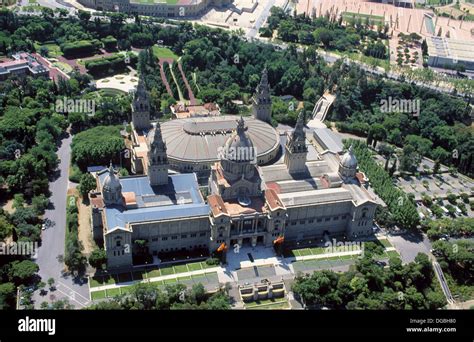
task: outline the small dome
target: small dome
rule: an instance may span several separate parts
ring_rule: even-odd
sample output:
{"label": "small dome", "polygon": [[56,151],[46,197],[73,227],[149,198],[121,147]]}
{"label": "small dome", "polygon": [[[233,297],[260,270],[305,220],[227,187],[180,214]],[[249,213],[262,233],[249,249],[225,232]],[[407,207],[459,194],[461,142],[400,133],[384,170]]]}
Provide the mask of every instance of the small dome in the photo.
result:
{"label": "small dome", "polygon": [[108,192],[117,192],[121,191],[122,187],[120,183],[119,179],[115,174],[115,173],[111,163],[109,169],[109,173],[106,177],[104,181],[103,187],[103,191]]}
{"label": "small dome", "polygon": [[228,139],[224,146],[224,158],[229,160],[242,162],[245,161],[253,161],[256,157],[256,152],[253,144],[247,133],[245,131],[245,123],[242,116],[238,122],[238,123],[236,132]]}
{"label": "small dome", "polygon": [[353,169],[357,169],[357,165],[358,165],[357,159],[353,152],[353,148],[352,145],[351,145],[348,150],[343,156],[341,160],[341,165],[345,168]]}

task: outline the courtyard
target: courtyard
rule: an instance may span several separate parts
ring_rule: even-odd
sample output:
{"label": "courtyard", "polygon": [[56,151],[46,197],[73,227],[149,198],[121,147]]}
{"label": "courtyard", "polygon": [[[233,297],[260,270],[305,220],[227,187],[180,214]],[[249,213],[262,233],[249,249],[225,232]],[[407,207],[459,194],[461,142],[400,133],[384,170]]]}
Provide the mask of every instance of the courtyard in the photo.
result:
{"label": "courtyard", "polygon": [[138,78],[135,72],[128,75],[126,74],[120,74],[112,76],[99,79],[96,81],[96,85],[97,89],[109,90],[113,90],[118,91],[125,93],[129,93],[135,89],[138,84]]}

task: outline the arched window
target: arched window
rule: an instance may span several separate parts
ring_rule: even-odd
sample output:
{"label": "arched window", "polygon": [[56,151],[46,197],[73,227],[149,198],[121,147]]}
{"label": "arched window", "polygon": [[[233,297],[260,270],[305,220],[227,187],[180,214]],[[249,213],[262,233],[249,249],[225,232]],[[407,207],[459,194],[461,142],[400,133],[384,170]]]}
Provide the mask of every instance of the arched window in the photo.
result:
{"label": "arched window", "polygon": [[366,218],[367,216],[368,209],[366,208],[365,207],[362,211],[362,218]]}

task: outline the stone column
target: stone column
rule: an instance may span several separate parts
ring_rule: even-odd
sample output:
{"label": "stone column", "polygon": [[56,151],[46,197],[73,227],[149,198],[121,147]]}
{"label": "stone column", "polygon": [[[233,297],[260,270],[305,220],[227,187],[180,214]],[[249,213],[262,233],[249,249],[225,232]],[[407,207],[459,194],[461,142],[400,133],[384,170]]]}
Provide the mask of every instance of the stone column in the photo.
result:
{"label": "stone column", "polygon": [[251,241],[252,247],[255,247],[257,244],[257,236],[252,236],[252,240]]}

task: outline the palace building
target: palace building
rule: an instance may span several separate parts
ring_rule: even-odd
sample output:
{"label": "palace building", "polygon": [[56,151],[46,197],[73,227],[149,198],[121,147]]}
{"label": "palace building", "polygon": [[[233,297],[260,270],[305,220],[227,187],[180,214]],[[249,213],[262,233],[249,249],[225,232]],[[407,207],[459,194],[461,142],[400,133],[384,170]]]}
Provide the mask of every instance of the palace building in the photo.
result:
{"label": "palace building", "polygon": [[77,0],[82,5],[99,11],[118,12],[148,16],[171,18],[188,17],[196,17],[202,15],[212,7],[221,8],[227,7],[233,2],[230,0],[179,0],[175,1],[165,0],[153,0],[149,1],[137,0]]}
{"label": "palace building", "polygon": [[[371,235],[374,216],[377,204],[375,195],[369,190],[366,176],[358,171],[357,160],[351,147],[343,154],[326,151],[319,155],[306,138],[303,114],[299,116],[295,129],[281,138],[267,122],[271,119],[268,104],[270,100],[265,71],[253,101],[255,118],[229,116],[173,120],[162,124],[150,124],[148,95],[143,82],[139,82],[132,106],[132,127],[133,153],[136,165],[131,167],[137,174],[119,178],[112,166],[97,173],[97,190],[90,192],[94,238],[103,240],[110,268],[126,268],[132,266],[136,240],[145,241],[147,252],[154,256],[182,250],[207,249],[212,252],[223,244],[229,246],[242,245],[270,247],[277,238],[284,238],[284,243],[291,245],[302,241],[343,236],[353,239]],[[208,166],[207,199],[202,195],[195,170],[179,173],[176,164],[178,150],[183,164]],[[164,129],[173,125],[173,134]]]}

